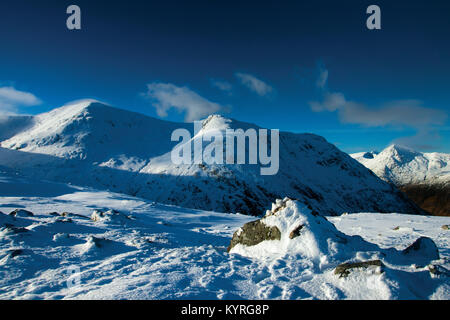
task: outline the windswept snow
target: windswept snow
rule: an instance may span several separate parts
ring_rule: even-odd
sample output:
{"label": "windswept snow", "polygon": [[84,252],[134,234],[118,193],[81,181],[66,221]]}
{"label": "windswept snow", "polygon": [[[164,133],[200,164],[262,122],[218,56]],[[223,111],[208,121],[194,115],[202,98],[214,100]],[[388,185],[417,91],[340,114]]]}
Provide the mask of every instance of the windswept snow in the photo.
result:
{"label": "windswept snow", "polygon": [[[260,248],[265,254],[250,254],[252,249],[236,249],[234,253],[226,253],[234,232],[247,222],[255,219],[248,216],[195,210],[159,204],[140,198],[115,193],[46,182],[33,181],[40,187],[19,196],[3,196],[0,200],[0,235],[0,299],[312,299],[450,299],[449,266],[450,232],[440,227],[450,223],[449,218],[412,215],[369,213],[347,214],[327,219],[312,215],[309,209],[298,202],[290,201],[283,210],[276,212],[284,218],[266,217],[267,223],[278,227],[285,236],[293,224],[302,223],[306,228],[290,243],[286,238],[268,243],[261,243]],[[440,260],[432,261],[434,273],[424,264],[415,264],[417,260],[399,259],[400,251],[422,236],[431,238],[439,248]],[[352,271],[348,277],[341,278],[333,272],[338,264],[349,261],[364,261],[380,258],[385,266],[382,272],[372,268]],[[24,178],[2,174],[3,186],[27,183]],[[16,209],[28,210],[34,215],[20,214],[15,217],[7,214]],[[43,192],[47,187],[51,192]]]}

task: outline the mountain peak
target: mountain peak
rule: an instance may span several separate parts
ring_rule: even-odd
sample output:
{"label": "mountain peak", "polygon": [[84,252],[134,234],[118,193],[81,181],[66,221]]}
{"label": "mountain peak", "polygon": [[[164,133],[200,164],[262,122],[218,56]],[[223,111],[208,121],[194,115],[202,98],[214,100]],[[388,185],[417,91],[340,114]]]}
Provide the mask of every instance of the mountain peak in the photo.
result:
{"label": "mountain peak", "polygon": [[386,148],[380,153],[373,158],[368,158],[363,153],[356,154],[352,154],[352,157],[367,167],[385,181],[392,182],[398,186],[402,186],[410,184],[437,183],[448,183],[449,179],[449,173],[450,155],[437,153],[423,153],[402,145],[392,144]]}
{"label": "mountain peak", "polygon": [[224,130],[230,128],[230,124],[232,123],[232,120],[224,117],[222,115],[216,114],[212,114],[202,121],[202,129],[205,130]]}
{"label": "mountain peak", "polygon": [[102,109],[113,108],[113,107],[103,102],[93,99],[81,99],[83,100],[78,100],[67,103],[62,106],[51,111],[48,113],[60,113],[60,112],[64,113],[77,114],[82,112],[88,110]]}
{"label": "mountain peak", "polygon": [[92,99],[88,98],[86,99],[82,99],[69,102],[63,105],[62,108],[87,108],[93,105],[102,105],[107,106],[107,104],[95,99]]}
{"label": "mountain peak", "polygon": [[396,144],[392,144],[381,152],[380,155],[388,156],[389,157],[393,158],[398,161],[403,162],[408,162],[415,158],[417,156],[421,154],[421,153],[414,150],[408,147]]}
{"label": "mountain peak", "polygon": [[418,152],[409,147],[402,145],[396,144],[392,144],[385,149],[385,150],[394,151],[394,150],[398,152],[411,152],[416,153]]}
{"label": "mountain peak", "polygon": [[230,118],[228,118],[218,114],[212,114],[202,121],[202,131],[208,131],[215,130],[224,131],[228,129],[235,129],[233,130],[241,129],[245,131],[251,128],[256,129],[256,130],[260,128],[256,125],[251,123],[243,122]]}

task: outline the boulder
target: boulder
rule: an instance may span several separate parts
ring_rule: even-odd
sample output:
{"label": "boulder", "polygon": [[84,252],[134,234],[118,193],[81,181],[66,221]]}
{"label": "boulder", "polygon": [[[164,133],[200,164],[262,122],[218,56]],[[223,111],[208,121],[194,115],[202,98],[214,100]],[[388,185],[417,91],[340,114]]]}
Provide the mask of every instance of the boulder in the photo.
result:
{"label": "boulder", "polygon": [[[340,279],[342,277],[347,277],[352,269],[366,269],[370,267],[377,267],[382,268],[383,266],[381,260],[370,260],[372,261],[357,262],[349,263],[345,263],[338,265],[335,269],[334,274],[339,275]],[[381,268],[379,272],[382,272]]]}
{"label": "boulder", "polygon": [[300,234],[300,233],[304,226],[305,225],[300,225],[293,230],[292,231],[289,236],[290,239],[293,239],[301,235]]}
{"label": "boulder", "polygon": [[427,266],[427,267],[429,271],[432,276],[443,277],[450,277],[450,271],[442,266],[438,265],[431,264]]}
{"label": "boulder", "polygon": [[12,216],[17,217],[32,217],[35,215],[31,212],[23,209],[17,209],[13,211],[8,215]]}
{"label": "boulder", "polygon": [[63,217],[72,217],[85,219],[89,219],[89,218],[83,215],[82,215],[68,212],[64,212],[60,215]]}
{"label": "boulder", "polygon": [[232,248],[238,244],[241,244],[247,246],[253,246],[267,240],[281,240],[281,233],[279,229],[275,226],[270,227],[266,225],[261,220],[257,220],[252,222],[247,223],[241,228],[235,232],[228,248],[228,252],[230,252]]}
{"label": "boulder", "polygon": [[[272,206],[271,210],[267,210],[265,216],[258,220],[250,222],[246,224],[234,233],[229,247],[227,252],[256,257],[263,255],[290,253],[303,255],[319,262],[322,257],[328,255],[330,248],[337,248],[347,242],[347,236],[338,231],[333,224],[310,208],[308,205],[296,200],[286,198],[282,200],[278,199]],[[336,245],[330,245],[330,243],[336,243]]]}
{"label": "boulder", "polygon": [[9,250],[9,254],[11,258],[13,258],[19,255],[23,254],[23,250],[21,249],[11,249],[13,250]]}
{"label": "boulder", "polygon": [[413,243],[401,252],[403,255],[411,258],[415,260],[419,263],[423,263],[424,261],[428,262],[434,260],[436,260],[440,258],[438,249],[436,245],[433,240],[427,237],[420,237]]}

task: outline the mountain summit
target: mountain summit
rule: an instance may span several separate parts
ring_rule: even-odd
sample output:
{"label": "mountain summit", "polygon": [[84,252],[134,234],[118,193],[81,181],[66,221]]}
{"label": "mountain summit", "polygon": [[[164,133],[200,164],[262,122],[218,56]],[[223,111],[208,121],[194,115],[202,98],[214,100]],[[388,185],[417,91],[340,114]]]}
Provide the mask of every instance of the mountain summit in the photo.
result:
{"label": "mountain summit", "polygon": [[404,192],[422,208],[430,213],[438,215],[450,215],[450,154],[440,153],[422,153],[403,146],[391,145],[378,154],[374,154],[372,158],[364,156],[364,152],[350,155],[371,170],[382,179],[395,185]]}
{"label": "mountain summit", "polygon": [[450,155],[442,153],[422,153],[407,147],[396,145],[390,145],[378,154],[373,155],[373,158],[362,156],[362,152],[350,155],[363,164],[384,180],[400,186],[415,183],[450,183]]}
{"label": "mountain summit", "polygon": [[[36,178],[107,189],[164,203],[194,208],[224,212],[237,212],[256,215],[278,198],[290,197],[297,199],[321,215],[336,215],[346,212],[393,212],[416,213],[422,212],[392,186],[382,181],[370,171],[321,137],[311,134],[280,133],[279,141],[280,149],[278,174],[271,176],[261,176],[259,164],[173,164],[170,155],[177,142],[171,141],[171,136],[175,129],[185,129],[194,134],[192,124],[170,122],[153,118],[140,114],[111,107],[98,102],[87,101],[62,107],[34,117],[31,125],[1,143],[0,164],[4,169]],[[224,133],[228,128],[261,129],[254,125],[214,115],[202,121],[202,129],[191,139],[199,139],[213,130]]]}

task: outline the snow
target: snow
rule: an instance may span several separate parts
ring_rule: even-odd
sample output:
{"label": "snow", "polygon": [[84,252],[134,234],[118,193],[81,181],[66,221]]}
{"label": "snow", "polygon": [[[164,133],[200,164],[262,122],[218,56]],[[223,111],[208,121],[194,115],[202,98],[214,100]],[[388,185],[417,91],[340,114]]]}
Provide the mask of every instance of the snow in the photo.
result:
{"label": "snow", "polygon": [[[416,209],[392,187],[355,160],[317,135],[281,132],[280,137],[280,172],[274,176],[261,176],[259,165],[174,165],[169,158],[175,143],[169,139],[173,130],[183,128],[192,131],[192,125],[163,121],[89,100],[76,102],[37,116],[18,117],[8,116],[0,121],[0,299],[439,299],[448,300],[450,296],[449,270],[450,242],[448,227],[450,218],[415,215]],[[359,161],[379,164],[386,182],[396,176],[423,179],[437,179],[448,174],[446,154],[423,154],[393,146],[379,154],[372,152],[355,155]],[[226,252],[234,233],[244,232],[242,226],[257,219],[248,215],[223,212],[243,212],[261,217],[264,224],[280,229],[281,240],[264,241],[250,248],[239,244]],[[202,121],[202,129],[193,139],[202,139],[212,133],[223,133],[228,129],[259,128],[254,125],[214,115]],[[371,261],[379,259],[383,265],[352,269],[345,278],[333,272],[342,263]],[[406,254],[403,250],[420,239]]]}
{"label": "snow", "polygon": [[[115,108],[90,100],[70,104],[33,117],[31,126],[27,126],[0,142],[0,169],[36,179],[61,182],[131,195],[162,203],[197,209],[225,212],[238,212],[257,215],[277,198],[289,197],[300,199],[322,215],[338,215],[344,212],[358,211],[417,213],[417,208],[364,167],[321,137],[311,134],[280,133],[280,170],[275,176],[260,176],[261,165],[197,165],[175,165],[171,160],[171,151],[178,142],[171,142],[171,134],[176,129],[194,130],[192,124],[170,122]],[[202,139],[213,132],[220,132],[224,137],[227,129],[260,129],[255,125],[213,115],[203,121],[202,129],[193,139]]]}
{"label": "snow", "polygon": [[[422,153],[403,146],[391,145],[378,154],[373,152],[366,153],[365,152],[352,154],[350,155],[364,165],[385,181],[391,182],[399,186],[411,184],[446,184],[450,183],[450,154],[440,153]],[[367,154],[372,154],[373,158],[368,157]]]}
{"label": "snow", "polygon": [[[283,210],[265,218],[267,224],[276,226],[282,230],[283,239],[247,248],[238,248],[230,254],[226,251],[233,233],[246,223],[255,219],[248,216],[189,209],[156,203],[145,199],[122,194],[43,181],[39,181],[39,189],[30,190],[26,195],[0,197],[0,222],[0,299],[445,299],[450,299],[450,284],[447,275],[432,275],[426,265],[416,265],[415,260],[400,256],[400,252],[422,235],[433,239],[439,249],[440,259],[432,262],[437,270],[449,270],[450,236],[441,226],[450,223],[450,218],[399,214],[363,213],[347,214],[326,219],[311,214],[310,209],[295,201],[290,201]],[[347,278],[340,278],[332,272],[338,264],[349,261],[362,261],[381,258],[385,266],[383,272],[374,268],[353,270]],[[292,226],[299,223],[306,225],[300,236],[290,241],[286,237]],[[3,173],[1,177],[4,184],[26,183],[26,179]],[[6,214],[19,208],[33,212],[33,216],[22,215],[14,217]],[[56,212],[65,216],[49,214]],[[264,253],[255,255],[255,250]]]}

